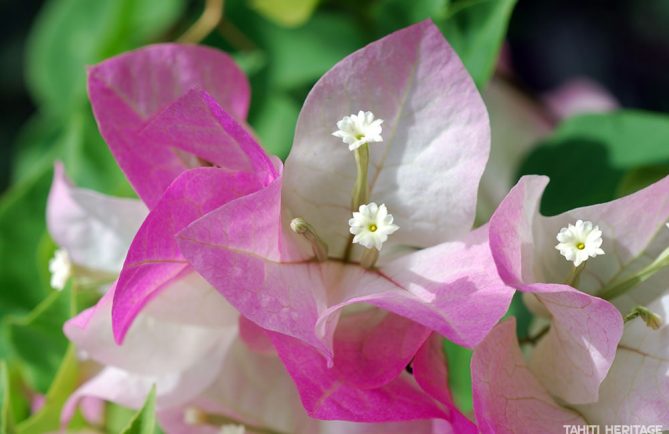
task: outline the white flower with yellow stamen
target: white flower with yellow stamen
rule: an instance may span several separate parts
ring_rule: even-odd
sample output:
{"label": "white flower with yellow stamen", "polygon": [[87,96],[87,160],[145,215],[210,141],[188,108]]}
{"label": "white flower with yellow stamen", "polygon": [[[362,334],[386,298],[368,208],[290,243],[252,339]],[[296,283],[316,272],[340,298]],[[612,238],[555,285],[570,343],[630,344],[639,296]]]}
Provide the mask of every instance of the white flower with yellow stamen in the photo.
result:
{"label": "white flower with yellow stamen", "polygon": [[353,114],[346,116],[336,123],[338,130],[331,134],[342,139],[345,143],[349,145],[349,150],[353,151],[363,145],[369,143],[383,141],[381,134],[382,130],[381,124],[383,123],[383,119],[375,119],[374,114],[369,111],[359,111],[357,115]]}
{"label": "white flower with yellow stamen", "polygon": [[601,249],[602,241],[602,231],[590,221],[586,221],[578,220],[575,225],[569,224],[567,228],[562,228],[556,237],[559,242],[555,247],[568,261],[572,261],[576,267],[591,257],[595,257],[599,255],[603,255],[606,253]]}
{"label": "white flower with yellow stamen", "polygon": [[359,206],[359,212],[353,212],[353,218],[349,219],[350,233],[355,236],[352,242],[360,244],[368,249],[375,248],[380,251],[384,242],[387,240],[388,236],[398,230],[399,226],[393,224],[393,216],[389,214],[385,204],[378,205],[373,202],[368,204]]}

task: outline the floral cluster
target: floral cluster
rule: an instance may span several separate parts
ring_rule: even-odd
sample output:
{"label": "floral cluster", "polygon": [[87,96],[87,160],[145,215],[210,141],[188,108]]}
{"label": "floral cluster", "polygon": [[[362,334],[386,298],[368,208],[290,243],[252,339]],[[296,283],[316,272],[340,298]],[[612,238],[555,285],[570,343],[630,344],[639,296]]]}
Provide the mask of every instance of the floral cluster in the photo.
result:
{"label": "floral cluster", "polygon": [[[117,199],[75,187],[58,164],[48,203],[48,228],[59,249],[50,266],[53,288],[62,288],[67,280],[93,282],[105,293],[97,304],[68,321],[64,332],[84,357],[101,367],[70,396],[61,417],[65,426],[80,405],[96,398],[139,409],[154,384],[159,423],[167,433],[284,434],[371,433],[563,433],[564,425],[641,424],[669,426],[669,295],[665,283],[669,273],[669,178],[616,201],[544,218],[537,210],[548,179],[536,175],[522,178],[497,208],[488,224],[473,229],[479,183],[490,152],[490,129],[487,109],[465,67],[434,25],[428,20],[390,35],[359,50],[338,63],[314,85],[300,113],[292,149],[285,163],[264,151],[245,120],[250,101],[249,83],[229,56],[212,48],[169,44],[149,46],[105,61],[89,69],[88,92],[101,133],[140,199]],[[474,414],[462,413],[450,393],[442,339],[474,349],[472,363]],[[514,319],[502,320],[517,290],[540,320],[529,342],[517,342]]]}

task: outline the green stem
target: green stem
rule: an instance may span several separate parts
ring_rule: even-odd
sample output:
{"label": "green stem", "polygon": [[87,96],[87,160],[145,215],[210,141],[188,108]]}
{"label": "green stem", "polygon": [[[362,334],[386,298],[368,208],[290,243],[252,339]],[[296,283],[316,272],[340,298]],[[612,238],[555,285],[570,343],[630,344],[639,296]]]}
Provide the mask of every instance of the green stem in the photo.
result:
{"label": "green stem", "polygon": [[366,249],[362,256],[360,264],[363,268],[369,269],[373,268],[379,256],[379,251],[375,248]]}
{"label": "green stem", "polygon": [[625,323],[626,323],[639,317],[645,322],[648,327],[654,330],[658,330],[662,326],[663,322],[661,317],[655,313],[643,306],[637,306],[628,314],[623,318]]}
{"label": "green stem", "polygon": [[354,154],[357,168],[357,177],[353,192],[352,207],[352,211],[358,211],[360,205],[367,204],[369,194],[368,181],[369,148],[367,144],[363,144],[362,146],[354,150]]}
{"label": "green stem", "polygon": [[582,262],[579,266],[573,268],[570,275],[566,281],[565,280],[565,284],[575,288],[578,284],[580,279],[581,274],[584,269],[586,265],[586,262]]}
{"label": "green stem", "polygon": [[610,284],[602,288],[597,295],[601,298],[607,300],[611,300],[623,294],[632,288],[640,284],[651,277],[656,273],[669,265],[669,248],[667,248],[650,264],[632,276],[629,277],[621,282],[613,284]]}

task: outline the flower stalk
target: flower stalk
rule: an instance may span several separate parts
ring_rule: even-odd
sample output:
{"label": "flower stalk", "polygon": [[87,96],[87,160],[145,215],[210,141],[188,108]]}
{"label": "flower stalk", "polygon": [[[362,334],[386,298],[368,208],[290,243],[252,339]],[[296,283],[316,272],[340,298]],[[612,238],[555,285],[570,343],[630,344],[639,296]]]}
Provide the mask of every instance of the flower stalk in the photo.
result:
{"label": "flower stalk", "polygon": [[650,278],[656,273],[669,265],[669,248],[667,248],[650,264],[633,275],[618,283],[613,283],[604,287],[599,291],[598,296],[603,299],[607,300],[611,300],[621,295]]}
{"label": "flower stalk", "polygon": [[366,204],[368,201],[369,196],[368,177],[369,153],[368,143],[366,143],[354,150],[354,154],[357,170],[357,176],[352,197],[352,210],[357,211],[361,205]]}

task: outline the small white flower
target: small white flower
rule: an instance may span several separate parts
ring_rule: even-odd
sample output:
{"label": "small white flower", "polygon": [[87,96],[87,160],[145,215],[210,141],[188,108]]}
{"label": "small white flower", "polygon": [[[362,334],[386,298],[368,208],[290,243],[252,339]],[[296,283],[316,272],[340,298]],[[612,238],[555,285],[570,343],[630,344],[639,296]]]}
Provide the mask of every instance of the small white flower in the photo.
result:
{"label": "small white flower", "polygon": [[389,214],[385,205],[383,204],[379,206],[373,202],[366,205],[361,205],[358,212],[353,212],[353,218],[349,219],[350,233],[355,235],[353,242],[358,243],[369,249],[374,248],[380,251],[383,243],[387,240],[388,236],[398,230],[399,226],[393,224],[393,216]]}
{"label": "small white flower", "polygon": [[383,119],[374,119],[374,113],[367,111],[368,112],[359,111],[357,115],[353,114],[346,116],[336,123],[338,130],[331,134],[342,139],[345,143],[349,145],[349,150],[352,151],[367,143],[378,142],[384,141],[381,136],[382,130],[381,124],[383,123]]}
{"label": "small white flower", "polygon": [[53,258],[49,262],[49,270],[51,274],[50,285],[57,290],[62,290],[65,286],[67,281],[71,275],[72,269],[72,265],[68,253],[63,249],[59,249],[55,251]]}
{"label": "small white flower", "polygon": [[245,434],[246,432],[245,427],[241,425],[226,424],[226,425],[221,426],[221,428],[219,432],[219,434]]}
{"label": "small white flower", "polygon": [[593,222],[578,220],[575,225],[569,224],[567,228],[562,228],[556,237],[559,242],[555,247],[568,261],[572,261],[576,267],[585,261],[590,257],[595,257],[606,253],[601,249],[602,241],[602,232],[598,226],[593,226]]}

